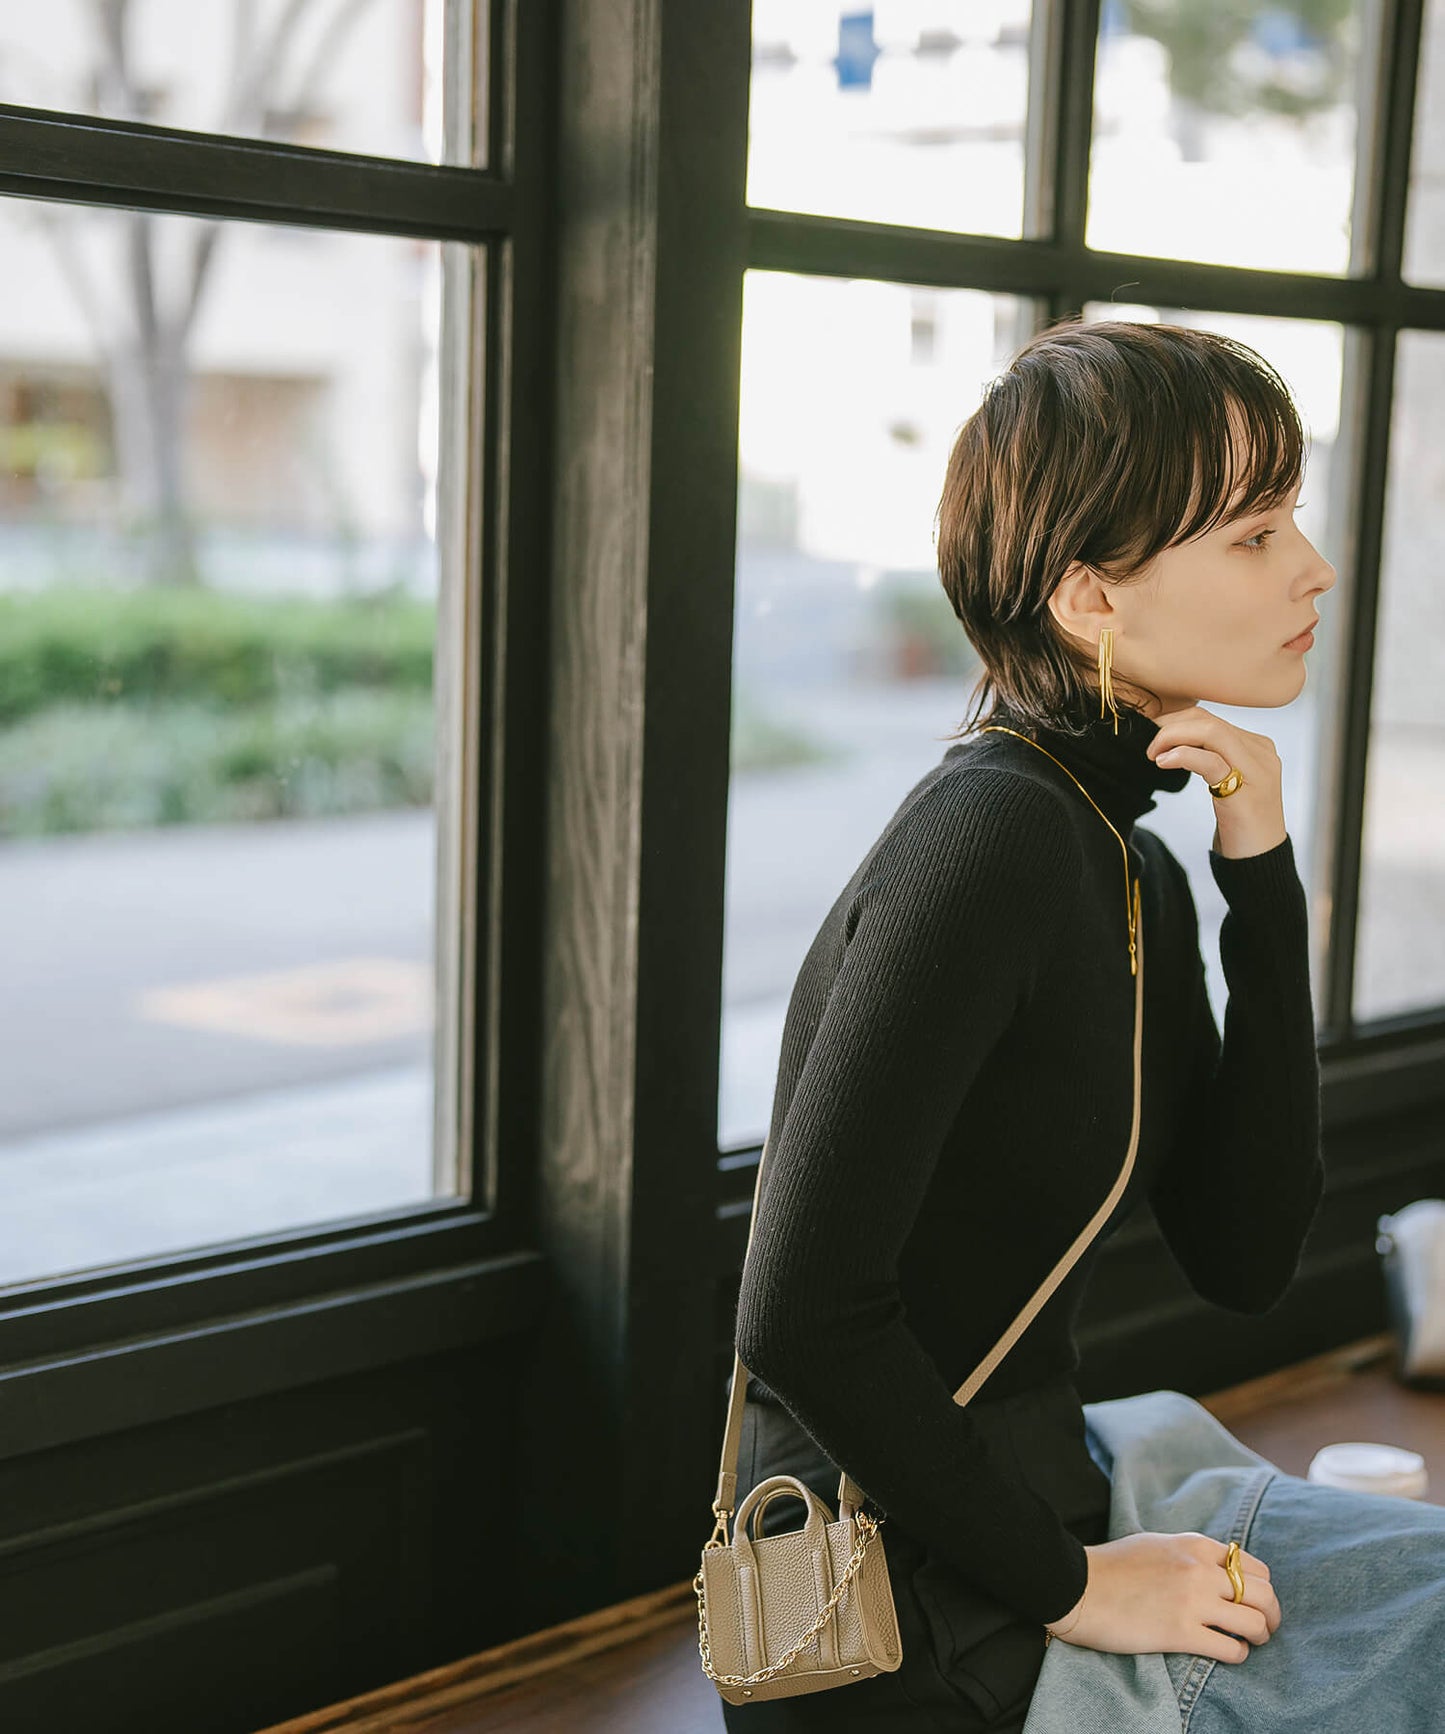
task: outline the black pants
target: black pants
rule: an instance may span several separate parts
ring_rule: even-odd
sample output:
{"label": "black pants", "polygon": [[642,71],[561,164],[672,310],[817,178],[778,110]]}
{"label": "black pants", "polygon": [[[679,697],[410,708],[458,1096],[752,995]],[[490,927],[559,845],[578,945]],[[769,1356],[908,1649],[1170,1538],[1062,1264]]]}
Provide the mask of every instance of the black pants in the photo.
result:
{"label": "black pants", "polygon": [[[967,1580],[889,1515],[880,1526],[900,1629],[902,1660],[899,1670],[822,1691],[740,1705],[719,1701],[727,1734],[1018,1734],[1022,1730],[1044,1655],[1044,1631]],[[987,1401],[983,1392],[968,1405],[970,1414],[1000,1452],[1013,1457],[1026,1479],[1086,1546],[1107,1540],[1110,1481],[1088,1453],[1080,1397],[1067,1378],[1014,1396]],[[751,1385],[740,1440],[738,1495],[778,1472],[794,1474],[836,1510],[839,1470],[784,1408],[754,1398]],[[801,1526],[800,1502],[778,1499],[761,1516],[762,1535]]]}

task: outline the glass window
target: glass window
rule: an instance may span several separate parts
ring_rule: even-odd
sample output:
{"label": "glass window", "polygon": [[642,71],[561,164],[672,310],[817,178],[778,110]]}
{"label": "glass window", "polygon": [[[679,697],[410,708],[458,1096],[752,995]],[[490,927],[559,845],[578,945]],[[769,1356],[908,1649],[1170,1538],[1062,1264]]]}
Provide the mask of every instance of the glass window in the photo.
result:
{"label": "glass window", "polygon": [[[1085,308],[1085,319],[1140,318],[1218,332],[1247,343],[1275,367],[1288,384],[1298,406],[1307,437],[1306,468],[1295,521],[1324,556],[1338,567],[1345,533],[1342,492],[1331,484],[1339,431],[1343,359],[1343,328],[1331,323],[1092,303]],[[1268,735],[1281,755],[1285,816],[1302,882],[1308,887],[1327,857],[1327,840],[1317,834],[1316,815],[1325,809],[1317,788],[1325,769],[1321,753],[1340,691],[1343,645],[1336,589],[1322,596],[1315,647],[1307,654],[1305,687],[1290,704],[1272,711],[1204,701],[1209,709],[1251,731]],[[1197,776],[1183,791],[1163,794],[1143,822],[1163,839],[1189,871],[1199,917],[1201,943],[1215,1015],[1222,1021],[1227,994],[1216,945],[1226,906],[1207,864],[1215,825],[1213,803]],[[1322,1007],[1323,982],[1315,982],[1315,1007]]]}
{"label": "glass window", "polygon": [[805,0],[754,0],[746,199],[753,206],[953,231],[1018,237],[1022,227],[1025,118],[1028,98],[1030,0],[990,0],[989,4],[848,6]]}
{"label": "glass window", "polygon": [[1406,331],[1399,339],[1365,799],[1355,1003],[1360,1021],[1445,1006],[1445,628],[1445,459],[1439,435],[1439,405],[1445,395],[1445,334]]}
{"label": "glass window", "polygon": [[1445,287],[1445,0],[1428,0],[1425,11],[1418,77],[1403,266],[1403,275],[1417,285]]}
{"label": "glass window", "polygon": [[979,664],[938,579],[933,535],[949,450],[982,389],[1028,335],[1026,306],[1006,296],[754,271],[745,277],[733,699],[732,775],[729,801],[719,1138],[721,1149],[761,1137],[770,1111],[786,1005],[807,947],[833,900],[912,783],[939,759],[965,713]]}
{"label": "glass window", "polygon": [[432,1151],[434,898],[439,722],[433,697],[439,599],[438,512],[453,510],[436,477],[445,381],[466,372],[464,355],[438,362],[443,308],[454,306],[474,256],[455,244],[17,200],[0,202],[0,247],[25,294],[0,298],[0,941],[7,1088],[0,1095],[0,1283],[10,1283],[421,1203],[454,1189],[450,1150]]}
{"label": "glass window", "polygon": [[108,5],[56,0],[49,4],[5,7],[0,32],[0,102],[175,128],[437,163],[472,162],[471,132],[483,141],[487,128],[468,114],[470,91],[443,89],[443,42],[447,43],[447,74],[470,61],[468,15],[460,0],[323,0],[300,6],[293,0],[262,0],[219,8],[189,0],[128,0]]}
{"label": "glass window", "polygon": [[1238,266],[1344,274],[1349,267],[1356,140],[1360,127],[1363,7],[1345,0],[1325,6],[1306,0],[1284,0],[1266,7],[1200,4],[1197,0],[1106,0],[1101,10],[1086,240],[1092,248]]}

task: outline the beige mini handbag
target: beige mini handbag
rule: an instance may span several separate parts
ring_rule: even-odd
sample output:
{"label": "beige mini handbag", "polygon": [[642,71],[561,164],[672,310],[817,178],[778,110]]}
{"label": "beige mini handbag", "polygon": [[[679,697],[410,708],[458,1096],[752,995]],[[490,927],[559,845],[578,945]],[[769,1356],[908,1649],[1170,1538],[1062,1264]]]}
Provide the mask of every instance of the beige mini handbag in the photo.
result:
{"label": "beige mini handbag", "polygon": [[[807,1485],[792,1475],[772,1475],[751,1490],[737,1509],[731,1543],[726,1530],[732,1510],[748,1371],[736,1354],[713,1512],[716,1521],[693,1582],[699,1606],[699,1647],[703,1669],[727,1703],[742,1704],[827,1689],[896,1670],[902,1662],[901,1641],[879,1519],[861,1509],[865,1496],[844,1469],[840,1474],[837,1518]],[[1143,946],[1136,885],[1134,898],[1135,984],[1133,1119],[1124,1166],[1107,1197],[1032,1298],[953,1398],[961,1406],[969,1401],[1020,1336],[1109,1217],[1127,1185],[1134,1163],[1140,1127],[1143,990]],[[800,1498],[807,1514],[801,1529],[763,1537],[752,1534],[767,1504],[778,1497]],[[758,1170],[748,1242],[750,1253],[767,1147],[766,1139]]]}

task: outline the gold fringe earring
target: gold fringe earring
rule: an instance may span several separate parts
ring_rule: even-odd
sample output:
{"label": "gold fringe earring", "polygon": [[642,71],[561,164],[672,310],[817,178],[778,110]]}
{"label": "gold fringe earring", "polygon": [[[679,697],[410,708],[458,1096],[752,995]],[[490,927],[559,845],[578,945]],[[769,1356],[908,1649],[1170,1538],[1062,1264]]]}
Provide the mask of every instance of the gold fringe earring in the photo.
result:
{"label": "gold fringe earring", "polygon": [[1100,718],[1104,718],[1106,705],[1113,714],[1113,729],[1117,737],[1119,724],[1118,710],[1115,705],[1112,681],[1113,629],[1104,628],[1100,632],[1098,650],[1098,667],[1101,707]]}

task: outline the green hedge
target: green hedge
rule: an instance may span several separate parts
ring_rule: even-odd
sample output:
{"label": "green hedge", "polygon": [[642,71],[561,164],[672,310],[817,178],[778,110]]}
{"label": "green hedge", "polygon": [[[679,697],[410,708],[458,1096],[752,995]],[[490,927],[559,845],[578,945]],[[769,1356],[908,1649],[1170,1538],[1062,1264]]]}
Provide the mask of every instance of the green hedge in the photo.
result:
{"label": "green hedge", "polygon": [[191,701],[250,707],[359,687],[424,694],[431,689],[436,608],[430,602],[392,595],[335,600],[239,595],[206,590],[60,588],[0,595],[0,724],[10,724],[61,703]]}
{"label": "green hedge", "polygon": [[[165,589],[130,591],[73,588],[0,595],[0,838],[365,812],[429,804],[433,799],[434,721],[431,691],[435,605],[393,595],[331,601]],[[831,759],[837,748],[776,719],[741,690],[733,698],[733,769],[774,769]]]}
{"label": "green hedge", "polygon": [[732,770],[736,773],[760,770],[788,769],[808,764],[832,762],[841,755],[836,747],[810,732],[775,718],[743,689],[735,691],[732,707],[730,754]]}
{"label": "green hedge", "polygon": [[0,837],[135,829],[198,822],[231,822],[352,813],[428,805],[433,795],[434,719],[429,695],[353,689],[312,700],[289,700],[266,709],[228,710],[190,702],[147,707],[118,703],[102,714],[92,706],[58,705],[0,733]]}

